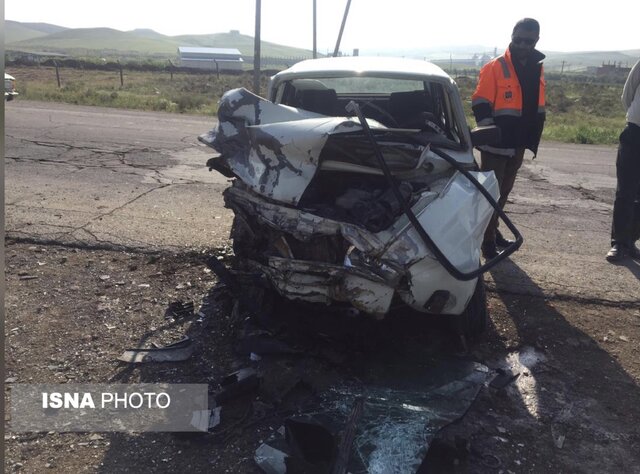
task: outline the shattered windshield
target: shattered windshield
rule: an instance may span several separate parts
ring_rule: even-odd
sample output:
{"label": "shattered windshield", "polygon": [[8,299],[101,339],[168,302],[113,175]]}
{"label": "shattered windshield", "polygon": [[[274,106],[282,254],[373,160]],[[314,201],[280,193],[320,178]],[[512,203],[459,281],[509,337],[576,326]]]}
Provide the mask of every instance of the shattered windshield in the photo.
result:
{"label": "shattered windshield", "polygon": [[366,118],[375,120],[388,128],[401,129],[416,129],[434,136],[434,140],[446,146],[459,146],[464,142],[461,128],[465,118],[456,116],[451,90],[445,83],[435,80],[402,79],[379,77],[355,76],[356,77],[302,78],[284,82],[278,86],[275,97],[275,102],[328,116],[343,116],[350,115],[346,110],[347,104],[352,101],[357,102]]}

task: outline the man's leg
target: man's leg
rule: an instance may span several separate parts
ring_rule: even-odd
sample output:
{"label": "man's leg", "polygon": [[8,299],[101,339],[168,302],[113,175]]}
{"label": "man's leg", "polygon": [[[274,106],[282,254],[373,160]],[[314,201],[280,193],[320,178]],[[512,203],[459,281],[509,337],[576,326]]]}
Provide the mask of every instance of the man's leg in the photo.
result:
{"label": "man's leg", "polygon": [[[518,169],[521,167],[523,161],[524,149],[518,149],[514,157],[509,157],[485,152],[481,152],[481,171],[488,171],[493,170],[497,179],[500,191],[500,196],[498,203],[500,209],[504,209],[508,196],[514,185]],[[496,238],[498,223],[498,214],[494,212],[485,232],[483,243],[483,253],[489,258],[497,253],[496,246]]]}
{"label": "man's leg", "polygon": [[[516,149],[516,153],[515,156],[508,158],[505,169],[503,181],[501,184],[500,190],[501,196],[499,202],[501,210],[505,207],[508,197],[514,186],[518,170],[522,167],[523,160],[525,149]],[[499,226],[499,222],[496,218],[496,234],[498,233],[497,229]]]}
{"label": "man's leg", "polygon": [[617,177],[617,185],[613,213],[611,236],[612,249],[607,255],[607,260],[617,260],[624,257],[635,248],[634,243],[637,238],[636,233],[640,216],[636,216],[636,210],[640,207],[635,203],[639,196],[640,178],[640,127],[633,124],[628,123],[620,136],[616,165]]}
{"label": "man's leg", "polygon": [[[502,194],[502,184],[504,180],[504,175],[507,162],[509,158],[504,156],[482,151],[480,167],[481,171],[493,171],[495,174],[501,194]],[[495,241],[498,215],[494,212],[487,226],[484,236],[482,247],[485,258],[491,258],[497,253]],[[498,201],[499,206],[502,198],[500,197]]]}
{"label": "man's leg", "polygon": [[632,236],[632,243],[634,243],[640,239],[640,181],[638,184],[638,188],[636,200],[634,206],[634,212],[633,214],[634,218],[634,222]]}

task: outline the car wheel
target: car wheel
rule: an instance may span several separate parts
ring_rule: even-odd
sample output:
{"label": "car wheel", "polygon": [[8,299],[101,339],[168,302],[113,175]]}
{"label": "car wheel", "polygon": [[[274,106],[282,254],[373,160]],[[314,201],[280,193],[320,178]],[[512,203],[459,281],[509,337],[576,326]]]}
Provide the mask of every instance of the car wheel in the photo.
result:
{"label": "car wheel", "polygon": [[475,289],[467,307],[463,313],[455,318],[455,331],[462,335],[469,337],[479,336],[486,330],[488,321],[488,313],[487,308],[485,287],[483,278],[480,276],[477,281]]}
{"label": "car wheel", "polygon": [[255,258],[261,249],[263,243],[256,232],[253,227],[245,217],[237,213],[236,212],[232,225],[230,235],[235,256],[241,259]]}

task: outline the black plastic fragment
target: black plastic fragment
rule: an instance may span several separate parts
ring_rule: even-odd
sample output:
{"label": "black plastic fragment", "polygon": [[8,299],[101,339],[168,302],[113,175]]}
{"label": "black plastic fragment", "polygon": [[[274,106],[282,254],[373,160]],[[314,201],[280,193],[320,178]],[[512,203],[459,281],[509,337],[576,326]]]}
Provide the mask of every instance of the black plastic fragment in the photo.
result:
{"label": "black plastic fragment", "polygon": [[497,374],[495,378],[490,382],[489,386],[498,390],[503,389],[518,378],[520,374],[507,371],[501,368],[496,369]]}
{"label": "black plastic fragment", "polygon": [[221,404],[227,402],[257,389],[259,385],[259,378],[255,369],[251,368],[244,368],[230,374],[223,378],[221,383],[222,387],[221,389],[215,397],[216,404]]}
{"label": "black plastic fragment", "polygon": [[165,316],[169,318],[179,319],[188,317],[193,316],[194,312],[194,302],[186,302],[178,300],[170,303],[166,311]]}

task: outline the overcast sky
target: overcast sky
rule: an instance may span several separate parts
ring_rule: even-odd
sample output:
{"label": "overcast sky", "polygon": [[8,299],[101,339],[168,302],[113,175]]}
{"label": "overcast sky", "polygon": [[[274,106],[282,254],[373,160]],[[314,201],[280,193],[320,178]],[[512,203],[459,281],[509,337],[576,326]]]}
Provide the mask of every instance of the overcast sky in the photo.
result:
{"label": "overcast sky", "polygon": [[[501,50],[507,46],[513,25],[519,19],[526,16],[536,18],[541,24],[539,49],[550,51],[598,51],[640,49],[640,29],[638,0],[619,0],[570,2],[566,0],[531,0],[527,1],[481,0],[436,1],[422,0],[352,0],[341,48],[349,53],[354,47],[362,50],[407,49],[465,45],[482,45]],[[255,33],[255,0],[110,0],[102,2],[87,0],[5,0],[5,19],[26,22],[44,22],[72,28],[109,27],[125,31],[137,28],[149,28],[166,35],[219,33],[234,29],[251,36]],[[312,0],[262,0],[262,40],[308,49],[312,49]],[[322,52],[333,51],[347,0],[317,0],[318,30],[318,50]]]}

